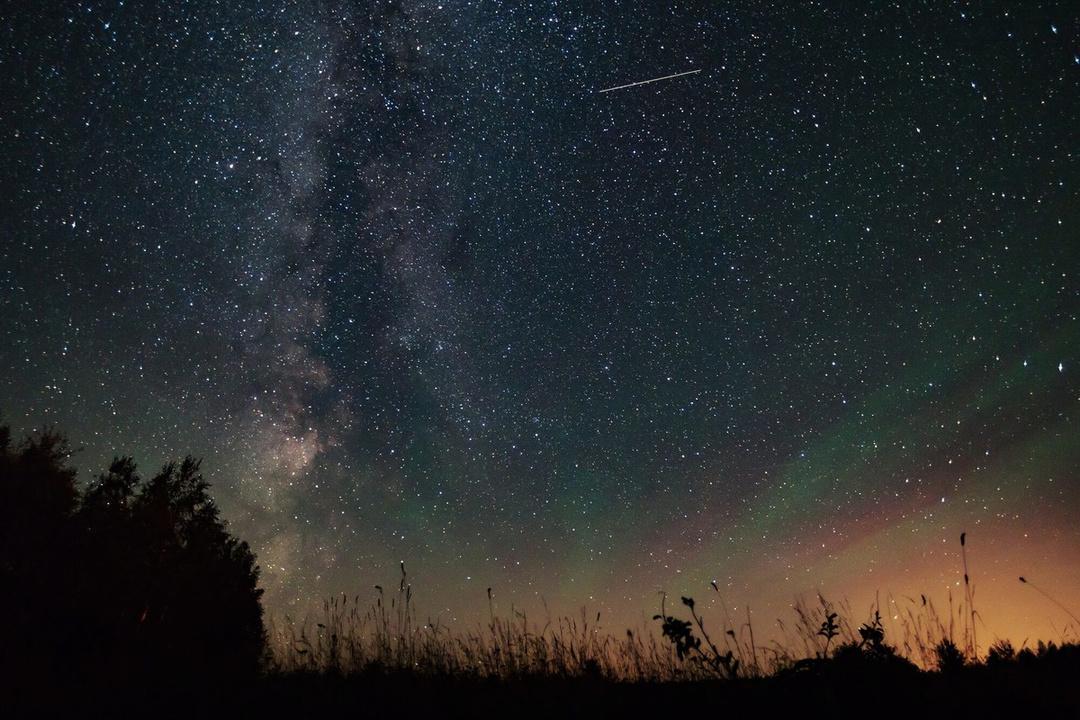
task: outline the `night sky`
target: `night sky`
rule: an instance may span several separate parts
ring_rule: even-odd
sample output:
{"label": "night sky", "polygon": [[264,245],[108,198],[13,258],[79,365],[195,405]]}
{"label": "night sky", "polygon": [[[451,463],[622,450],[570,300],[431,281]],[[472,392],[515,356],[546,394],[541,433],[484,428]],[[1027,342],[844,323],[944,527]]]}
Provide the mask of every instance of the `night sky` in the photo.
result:
{"label": "night sky", "polygon": [[[146,474],[174,456],[199,455],[230,527],[257,550],[270,613],[298,612],[332,592],[371,593],[374,583],[393,584],[405,560],[423,614],[468,624],[486,615],[489,586],[498,611],[599,609],[613,631],[656,611],[659,589],[706,599],[714,579],[730,609],[750,605],[765,628],[799,595],[847,596],[861,613],[876,595],[962,594],[958,535],[966,530],[977,605],[993,634],[1053,637],[1070,618],[1015,578],[1024,575],[1064,601],[1080,595],[1080,18],[1075,2],[707,3],[134,1],[21,3],[0,13],[0,418],[21,435],[54,424],[69,435],[84,480],[117,453],[134,455]],[[691,70],[700,73],[605,94],[603,88]]]}

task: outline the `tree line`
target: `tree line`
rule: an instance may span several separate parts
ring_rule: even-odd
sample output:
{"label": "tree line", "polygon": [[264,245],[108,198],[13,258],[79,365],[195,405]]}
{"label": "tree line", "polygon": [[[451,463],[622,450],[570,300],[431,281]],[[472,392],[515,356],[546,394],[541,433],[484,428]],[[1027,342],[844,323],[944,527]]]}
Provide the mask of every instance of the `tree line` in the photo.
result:
{"label": "tree line", "polygon": [[143,680],[157,684],[197,676],[220,680],[257,673],[267,648],[256,559],[248,544],[229,534],[195,458],[166,464],[146,480],[130,457],[116,457],[107,470],[88,483],[78,483],[66,440],[51,430],[15,443],[8,426],[0,426],[0,614],[9,629],[0,645],[0,678],[19,689],[48,682],[118,684]]}

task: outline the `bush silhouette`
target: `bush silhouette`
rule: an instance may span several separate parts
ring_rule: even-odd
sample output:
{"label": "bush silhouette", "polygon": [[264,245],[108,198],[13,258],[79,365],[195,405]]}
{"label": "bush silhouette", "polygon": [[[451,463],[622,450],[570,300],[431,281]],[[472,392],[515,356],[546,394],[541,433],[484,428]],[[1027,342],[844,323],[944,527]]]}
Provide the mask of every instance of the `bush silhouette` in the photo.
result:
{"label": "bush silhouette", "polygon": [[0,427],[0,606],[16,634],[0,651],[4,677],[19,684],[72,681],[120,683],[147,676],[159,684],[197,675],[223,680],[257,672],[264,652],[265,638],[255,557],[248,545],[228,533],[195,459],[168,464],[145,483],[131,458],[118,458],[82,493],[67,462],[70,454],[62,436],[48,431],[13,448],[8,427]]}
{"label": "bush silhouette", "polygon": [[1006,665],[1014,660],[1016,656],[1016,652],[1011,642],[1007,640],[998,640],[989,648],[986,659],[986,664],[991,667],[998,667]]}
{"label": "bush silhouette", "polygon": [[941,640],[938,644],[935,649],[938,670],[943,673],[954,673],[962,670],[966,664],[966,660],[963,654],[953,641],[947,638]]}

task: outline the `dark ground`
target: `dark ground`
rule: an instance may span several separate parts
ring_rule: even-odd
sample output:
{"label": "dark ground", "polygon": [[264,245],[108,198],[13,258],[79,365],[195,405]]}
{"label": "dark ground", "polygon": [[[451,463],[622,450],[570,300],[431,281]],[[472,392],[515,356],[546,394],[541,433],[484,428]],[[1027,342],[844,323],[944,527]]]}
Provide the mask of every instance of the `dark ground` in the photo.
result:
{"label": "dark ground", "polygon": [[145,679],[104,691],[101,686],[40,689],[7,695],[15,714],[101,714],[179,717],[442,717],[720,717],[734,714],[761,717],[1080,717],[1080,679],[1075,652],[1054,662],[1013,663],[1000,669],[977,666],[946,674],[875,669],[837,672],[832,668],[817,668],[758,680],[639,684],[610,682],[599,678],[528,678],[504,680],[475,680],[378,673],[345,678],[323,675],[275,675],[226,684],[194,680],[162,686]]}

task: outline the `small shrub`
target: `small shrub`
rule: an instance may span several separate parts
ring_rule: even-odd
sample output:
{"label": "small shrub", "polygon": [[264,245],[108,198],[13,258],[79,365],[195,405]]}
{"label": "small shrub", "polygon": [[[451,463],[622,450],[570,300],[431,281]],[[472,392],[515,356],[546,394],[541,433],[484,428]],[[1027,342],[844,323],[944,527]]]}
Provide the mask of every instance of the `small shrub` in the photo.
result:
{"label": "small shrub", "polygon": [[1012,644],[1007,640],[997,640],[988,650],[986,661],[987,665],[993,667],[1001,666],[1010,663],[1015,659],[1016,653]]}
{"label": "small shrub", "polygon": [[943,673],[953,673],[964,668],[966,664],[966,660],[963,654],[953,641],[946,639],[942,639],[938,644],[935,649],[938,670]]}

